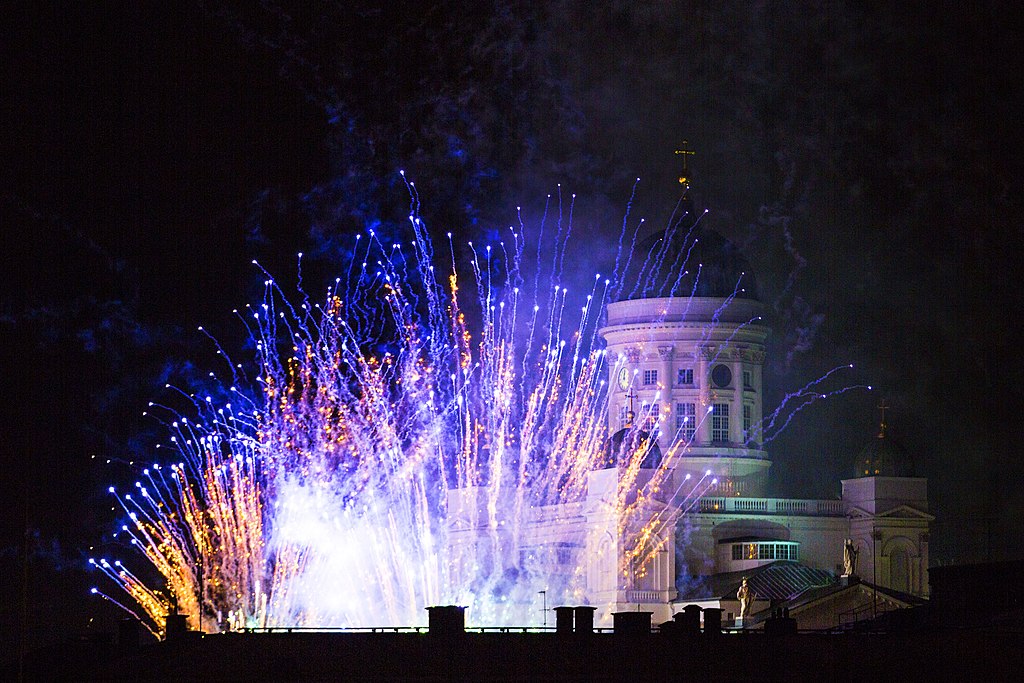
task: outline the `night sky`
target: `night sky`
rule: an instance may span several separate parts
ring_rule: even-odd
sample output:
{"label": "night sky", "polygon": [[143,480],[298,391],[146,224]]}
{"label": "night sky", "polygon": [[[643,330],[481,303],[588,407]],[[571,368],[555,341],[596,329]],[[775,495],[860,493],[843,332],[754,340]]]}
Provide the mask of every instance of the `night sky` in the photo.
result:
{"label": "night sky", "polygon": [[933,515],[932,564],[1022,558],[1024,362],[1016,333],[1023,319],[1018,283],[1022,240],[1021,26],[1011,3],[556,2],[310,3],[299,10],[269,2],[130,3],[10,4],[0,51],[2,70],[0,221],[3,267],[0,282],[0,512],[0,640],[9,642],[20,623],[23,538],[28,538],[29,629],[38,643],[112,613],[88,595],[84,560],[95,552],[128,555],[106,545],[113,522],[106,485],[130,480],[128,461],[151,459],[162,429],[140,414],[167,382],[199,387],[216,360],[198,325],[209,327],[230,349],[245,343],[230,310],[256,300],[264,276],[249,263],[255,257],[284,283],[295,282],[296,252],[304,251],[307,285],[340,273],[355,233],[373,224],[393,235],[409,207],[399,168],[418,183],[425,219],[439,237],[449,230],[460,240],[495,241],[521,205],[526,222],[539,218],[547,194],[577,194],[569,270],[586,283],[612,261],[634,180],[641,178],[630,218],[663,227],[678,195],[679,145],[689,140],[696,202],[709,210],[708,225],[740,246],[753,265],[773,330],[765,379],[768,405],[836,365],[854,363],[839,383],[874,385],[808,408],[771,445],[777,496],[836,497],[858,451],[878,433],[879,400],[887,400],[889,434],[913,454],[916,474],[928,477]]}

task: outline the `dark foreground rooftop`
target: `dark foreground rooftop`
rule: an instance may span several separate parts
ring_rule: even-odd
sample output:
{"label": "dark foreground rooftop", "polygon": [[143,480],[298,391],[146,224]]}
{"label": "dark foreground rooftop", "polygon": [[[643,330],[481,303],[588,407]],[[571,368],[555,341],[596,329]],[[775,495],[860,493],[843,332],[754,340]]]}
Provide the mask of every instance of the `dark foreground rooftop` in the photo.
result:
{"label": "dark foreground rooftop", "polygon": [[995,680],[1015,680],[1024,654],[1024,640],[1020,632],[967,629],[944,629],[886,633],[804,633],[774,636],[760,632],[672,635],[661,633],[634,635],[603,633],[468,633],[451,636],[423,633],[238,633],[190,637],[121,652],[113,643],[74,642],[55,651],[37,652],[26,661],[25,680],[211,681],[458,680],[491,681],[516,680],[697,680],[764,680],[851,681],[904,679],[915,680],[945,680],[966,675]]}

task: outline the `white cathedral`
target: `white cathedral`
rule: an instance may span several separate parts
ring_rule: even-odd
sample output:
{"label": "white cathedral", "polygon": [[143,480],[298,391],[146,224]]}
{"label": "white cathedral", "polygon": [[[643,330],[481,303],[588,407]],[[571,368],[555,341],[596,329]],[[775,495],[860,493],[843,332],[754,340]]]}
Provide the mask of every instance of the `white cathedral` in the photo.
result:
{"label": "white cathedral", "polygon": [[[590,473],[586,501],[535,510],[530,522],[533,552],[585,567],[583,601],[597,607],[596,622],[607,625],[615,612],[648,611],[656,624],[670,619],[687,604],[721,608],[727,624],[739,616],[735,592],[742,579],[749,577],[755,594],[752,617],[780,606],[808,612],[800,627],[827,627],[869,604],[877,611],[880,597],[884,610],[911,606],[927,596],[929,522],[926,479],[912,476],[908,455],[886,435],[884,415],[880,432],[853,462],[839,499],[766,498],[772,461],[761,443],[765,342],[769,332],[747,262],[732,243],[694,221],[653,236],[638,247],[632,288],[606,307],[606,324],[598,332],[607,344],[608,388],[608,429],[613,447],[631,430],[643,430],[652,442],[650,449],[671,474],[664,501],[648,501],[646,515],[672,519],[658,543],[661,550],[643,572],[622,572],[621,556],[634,544],[625,535],[637,533],[637,524],[622,525],[612,500],[621,474],[616,466]],[[844,544],[850,538],[856,550],[854,572],[844,565]],[[463,528],[453,541],[469,541],[475,530]],[[682,262],[704,265],[690,273],[679,273]],[[456,510],[470,501],[451,500]]]}

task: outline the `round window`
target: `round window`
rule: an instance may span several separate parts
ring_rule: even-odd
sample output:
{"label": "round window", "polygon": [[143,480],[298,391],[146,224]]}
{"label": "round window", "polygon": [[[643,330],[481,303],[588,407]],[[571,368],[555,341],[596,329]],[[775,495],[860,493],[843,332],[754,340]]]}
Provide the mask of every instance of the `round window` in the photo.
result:
{"label": "round window", "polygon": [[732,378],[732,373],[729,367],[723,364],[719,364],[713,368],[711,375],[712,381],[717,388],[724,388],[730,385]]}

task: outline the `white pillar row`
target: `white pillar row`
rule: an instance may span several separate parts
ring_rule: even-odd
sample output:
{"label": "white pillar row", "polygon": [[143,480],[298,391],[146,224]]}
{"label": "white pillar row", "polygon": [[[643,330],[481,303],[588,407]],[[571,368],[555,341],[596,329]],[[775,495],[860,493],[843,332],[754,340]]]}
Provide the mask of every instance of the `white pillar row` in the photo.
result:
{"label": "white pillar row", "polygon": [[763,364],[765,356],[764,351],[756,350],[751,352],[750,357],[752,362],[751,369],[755,397],[752,412],[752,428],[754,431],[754,436],[757,444],[763,443],[764,438],[762,432],[763,426],[762,422],[763,418]]}
{"label": "white pillar row", "polygon": [[742,374],[743,364],[740,354],[735,351],[729,351],[732,360],[730,364],[733,378],[733,392],[730,411],[730,443],[743,443],[742,433],[743,429],[743,379]]}
{"label": "white pillar row", "polygon": [[[663,451],[670,447],[675,435],[674,423],[672,419],[673,401],[673,389],[675,385],[673,373],[674,348],[670,345],[657,347],[661,361],[660,368],[661,385],[662,384],[660,404],[661,434],[659,441]],[[665,411],[664,407],[668,405],[668,412]]]}
{"label": "white pillar row", "polygon": [[695,440],[698,445],[705,445],[710,442],[711,430],[711,419],[707,412],[710,406],[710,389],[709,360],[712,354],[707,348],[697,348],[697,375],[695,379],[699,384],[699,399],[696,411],[697,429]]}

